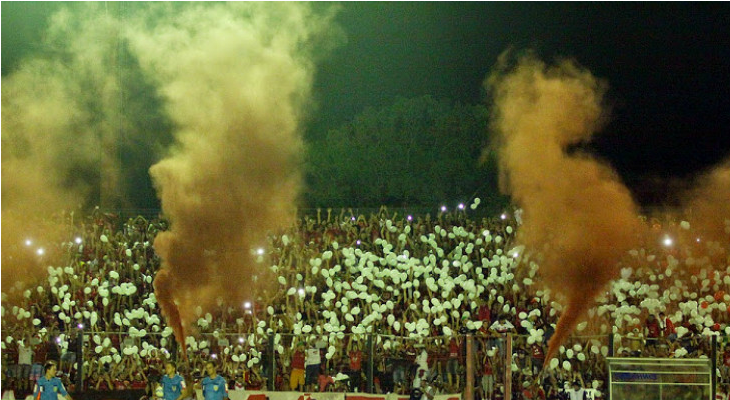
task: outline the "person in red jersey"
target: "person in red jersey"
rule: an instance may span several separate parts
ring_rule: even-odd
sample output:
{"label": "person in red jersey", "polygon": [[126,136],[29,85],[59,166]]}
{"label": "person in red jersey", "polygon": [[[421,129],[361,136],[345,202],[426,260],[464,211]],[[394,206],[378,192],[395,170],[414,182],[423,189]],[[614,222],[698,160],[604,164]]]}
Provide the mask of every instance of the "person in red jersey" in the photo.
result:
{"label": "person in red jersey", "polygon": [[292,355],[291,362],[291,370],[289,386],[291,391],[301,391],[304,389],[305,379],[305,362],[304,343],[298,343],[296,348]]}
{"label": "person in red jersey", "polygon": [[355,389],[360,389],[362,377],[362,353],[360,349],[358,344],[354,344],[352,348],[348,353],[349,359],[349,365],[350,389],[351,391],[355,391]]}
{"label": "person in red jersey", "polygon": [[481,383],[484,395],[485,400],[491,400],[494,395],[494,388],[495,384],[494,369],[489,357],[486,353],[483,360],[482,380]]}
{"label": "person in red jersey", "polygon": [[545,355],[542,343],[533,343],[531,347],[531,355],[533,375],[537,375],[541,370],[545,360]]}
{"label": "person in red jersey", "polygon": [[656,345],[661,333],[659,322],[653,314],[649,314],[645,323],[646,350],[653,356],[656,351]]}
{"label": "person in red jersey", "polygon": [[677,337],[676,329],[671,319],[661,312],[659,314],[659,323],[662,330],[662,335],[667,341],[671,342],[675,341]]}
{"label": "person in red jersey", "polygon": [[460,347],[458,339],[452,337],[447,347],[449,351],[448,355],[447,368],[446,367],[448,381],[450,387],[455,388],[459,388],[459,375],[458,371],[459,363]]}

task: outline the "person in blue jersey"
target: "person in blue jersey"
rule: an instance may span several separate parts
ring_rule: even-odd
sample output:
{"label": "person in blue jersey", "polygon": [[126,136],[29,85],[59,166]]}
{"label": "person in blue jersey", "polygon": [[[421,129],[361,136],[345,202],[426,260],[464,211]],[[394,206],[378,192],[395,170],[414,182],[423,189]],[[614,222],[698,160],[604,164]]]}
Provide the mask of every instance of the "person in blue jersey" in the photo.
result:
{"label": "person in blue jersey", "polygon": [[36,384],[33,394],[33,398],[36,400],[57,400],[59,394],[63,395],[67,400],[71,400],[71,398],[64,387],[60,378],[56,377],[57,367],[55,363],[51,362],[47,362],[44,367],[44,375],[39,378]]}
{"label": "person in blue jersey", "polygon": [[220,400],[228,398],[227,381],[221,376],[217,374],[216,368],[214,362],[208,361],[205,366],[205,371],[209,376],[204,377],[199,385],[202,390],[204,400]]}
{"label": "person in blue jersey", "polygon": [[182,398],[182,394],[185,387],[185,381],[183,377],[177,373],[176,365],[172,362],[166,362],[165,367],[165,375],[163,375],[160,382],[163,390],[163,400],[177,400]]}

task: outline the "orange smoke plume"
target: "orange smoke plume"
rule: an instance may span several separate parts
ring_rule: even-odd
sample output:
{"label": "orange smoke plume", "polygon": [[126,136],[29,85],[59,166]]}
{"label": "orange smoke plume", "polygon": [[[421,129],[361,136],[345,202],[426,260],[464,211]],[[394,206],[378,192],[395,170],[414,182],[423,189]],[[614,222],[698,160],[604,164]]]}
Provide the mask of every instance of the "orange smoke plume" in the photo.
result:
{"label": "orange smoke plume", "polygon": [[630,248],[640,228],[637,209],[628,191],[611,168],[586,154],[568,151],[568,147],[589,140],[606,118],[602,103],[605,85],[572,61],[564,61],[554,66],[548,66],[531,55],[520,57],[516,66],[508,70],[503,68],[488,78],[487,85],[493,95],[494,107],[493,127],[499,136],[499,152],[502,183],[523,212],[518,240],[539,257],[541,272],[546,284],[569,303],[550,342],[546,360],[550,360],[561,343],[574,328],[598,292],[619,273],[616,264],[620,256]]}

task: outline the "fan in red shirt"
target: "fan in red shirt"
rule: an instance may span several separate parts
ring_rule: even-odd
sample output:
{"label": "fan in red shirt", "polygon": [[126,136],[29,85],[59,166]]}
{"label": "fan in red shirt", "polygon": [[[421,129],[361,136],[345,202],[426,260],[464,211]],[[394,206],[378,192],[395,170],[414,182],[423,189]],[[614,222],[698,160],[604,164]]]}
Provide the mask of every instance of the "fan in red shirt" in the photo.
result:
{"label": "fan in red shirt", "polygon": [[545,356],[544,351],[542,344],[538,343],[534,343],[531,347],[532,370],[534,375],[537,375],[540,371],[543,365],[545,360]]}
{"label": "fan in red shirt", "polygon": [[495,381],[493,367],[488,355],[485,354],[483,361],[482,379],[481,383],[485,399],[493,399]]}
{"label": "fan in red shirt", "polygon": [[321,370],[318,376],[319,392],[323,392],[327,391],[331,384],[335,383],[335,381],[333,377],[326,374],[322,371]]}
{"label": "fan in red shirt", "polygon": [[662,330],[663,337],[667,338],[671,342],[675,341],[677,337],[676,330],[673,323],[670,318],[666,317],[664,313],[660,311],[659,316],[659,323]]}
{"label": "fan in red shirt", "polygon": [[479,307],[478,314],[478,318],[479,320],[484,322],[483,326],[484,325],[491,325],[491,312],[489,304],[485,303]]}
{"label": "fan in red shirt", "polygon": [[356,389],[360,390],[362,373],[362,353],[355,344],[348,354],[349,358],[349,366],[350,386],[351,384],[350,390],[353,391]]}
{"label": "fan in red shirt", "polygon": [[297,390],[301,391],[304,387],[305,361],[304,344],[300,342],[292,355],[291,363],[290,388],[291,391]]}
{"label": "fan in red shirt", "polygon": [[460,377],[458,371],[460,348],[459,342],[454,338],[452,338],[449,343],[449,353],[447,363],[447,374],[449,385],[453,388],[458,388],[460,383]]}
{"label": "fan in red shirt", "polygon": [[650,313],[645,323],[646,337],[646,350],[656,351],[656,347],[658,338],[660,337],[661,331],[659,323],[655,316]]}

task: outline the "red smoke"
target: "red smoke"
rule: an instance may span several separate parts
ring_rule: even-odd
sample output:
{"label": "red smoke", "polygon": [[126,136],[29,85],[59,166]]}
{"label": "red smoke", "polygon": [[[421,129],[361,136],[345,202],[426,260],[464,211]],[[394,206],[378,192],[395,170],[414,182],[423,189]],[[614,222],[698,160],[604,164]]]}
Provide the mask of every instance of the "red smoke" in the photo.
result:
{"label": "red smoke", "polygon": [[546,284],[567,301],[567,307],[563,313],[550,343],[546,361],[551,359],[558,347],[590,307],[596,294],[619,273],[617,262],[621,255],[631,248],[641,228],[637,209],[628,190],[610,167],[583,153],[566,151],[568,146],[589,140],[605,118],[602,102],[605,85],[575,63],[568,61],[549,67],[531,55],[519,59],[516,67],[495,73],[486,81],[494,100],[493,128],[499,135],[500,164],[504,185],[513,199],[523,210],[523,222],[517,239],[538,254],[541,272]]}
{"label": "red smoke", "polygon": [[730,159],[728,159],[700,178],[695,188],[690,192],[685,204],[685,218],[692,223],[692,230],[699,233],[704,239],[718,242],[726,247],[730,242]]}

